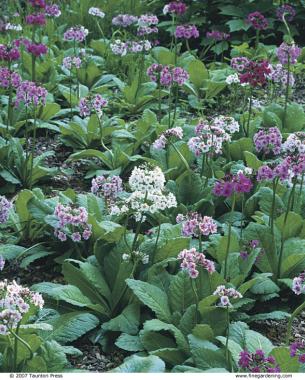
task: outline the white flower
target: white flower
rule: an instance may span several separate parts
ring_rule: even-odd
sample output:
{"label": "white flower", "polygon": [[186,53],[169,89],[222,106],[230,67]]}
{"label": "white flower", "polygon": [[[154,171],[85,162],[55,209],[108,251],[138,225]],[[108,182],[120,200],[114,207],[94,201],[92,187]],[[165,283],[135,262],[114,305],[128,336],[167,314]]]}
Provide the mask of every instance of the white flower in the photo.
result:
{"label": "white flower", "polygon": [[234,84],[239,84],[240,82],[239,78],[237,73],[229,75],[226,79],[226,83],[229,85]]}
{"label": "white flower", "polygon": [[105,13],[100,10],[99,8],[95,7],[91,7],[88,12],[89,14],[100,18],[104,18],[105,17]]}

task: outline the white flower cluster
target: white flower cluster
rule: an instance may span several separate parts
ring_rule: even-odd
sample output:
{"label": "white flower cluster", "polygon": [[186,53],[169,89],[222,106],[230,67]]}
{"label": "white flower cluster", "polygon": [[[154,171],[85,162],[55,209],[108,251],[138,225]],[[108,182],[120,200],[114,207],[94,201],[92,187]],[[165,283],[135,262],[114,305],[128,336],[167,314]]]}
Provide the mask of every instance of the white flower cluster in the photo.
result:
{"label": "white flower cluster", "polygon": [[100,10],[99,8],[95,7],[91,7],[88,12],[89,14],[100,18],[104,18],[105,17],[105,13]]}
{"label": "white flower cluster", "polygon": [[143,215],[147,213],[153,214],[177,206],[177,202],[175,196],[171,193],[165,192],[165,178],[162,170],[158,167],[151,169],[146,166],[133,168],[134,169],[129,179],[129,185],[132,192],[129,196],[122,201],[121,205],[119,201],[111,207],[111,215],[117,215],[129,213],[133,215],[136,221],[143,221],[147,218]]}
{"label": "white flower cluster", "polygon": [[126,253],[122,255],[122,260],[126,262],[135,261],[139,262],[140,261],[144,264],[148,264],[149,260],[149,255],[146,254],[142,252],[138,251],[134,251],[130,254],[126,254]]}
{"label": "white flower cluster", "polygon": [[221,285],[217,287],[213,294],[214,295],[219,297],[220,298],[220,302],[219,306],[227,307],[232,306],[230,300],[230,298],[234,299],[243,298],[242,294],[233,288],[227,288],[223,285]]}
{"label": "white flower cluster", "polygon": [[237,73],[233,74],[232,74],[227,77],[226,80],[225,80],[228,85],[236,84],[240,84],[240,82],[239,77]]}
{"label": "white flower cluster", "polygon": [[282,151],[287,154],[297,153],[298,154],[304,154],[305,152],[305,132],[297,132],[289,135],[287,139],[282,145]]}
{"label": "white flower cluster", "polygon": [[239,132],[240,127],[238,122],[232,117],[220,115],[220,116],[214,118],[212,124],[220,128],[222,128],[227,132],[231,134],[238,132]]}
{"label": "white flower cluster", "polygon": [[22,26],[19,24],[15,24],[7,23],[5,26],[5,30],[23,31],[21,30],[23,30]]}

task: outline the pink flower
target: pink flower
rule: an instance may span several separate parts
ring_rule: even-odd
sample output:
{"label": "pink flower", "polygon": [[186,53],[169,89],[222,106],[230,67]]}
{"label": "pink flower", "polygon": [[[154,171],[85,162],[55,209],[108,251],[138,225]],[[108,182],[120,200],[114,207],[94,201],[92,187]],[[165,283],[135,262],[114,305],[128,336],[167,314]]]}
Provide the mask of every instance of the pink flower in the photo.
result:
{"label": "pink flower", "polygon": [[259,30],[264,30],[268,28],[268,22],[264,15],[257,11],[256,12],[250,13],[247,17],[247,21],[254,29]]}

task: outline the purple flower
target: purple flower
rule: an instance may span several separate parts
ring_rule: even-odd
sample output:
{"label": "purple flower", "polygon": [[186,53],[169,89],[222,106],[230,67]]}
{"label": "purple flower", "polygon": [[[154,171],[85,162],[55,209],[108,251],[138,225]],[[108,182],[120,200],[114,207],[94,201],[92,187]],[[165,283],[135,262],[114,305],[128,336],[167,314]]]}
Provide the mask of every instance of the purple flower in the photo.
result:
{"label": "purple flower", "polygon": [[165,148],[169,140],[173,139],[172,138],[180,140],[183,138],[183,131],[181,127],[176,127],[167,130],[159,136],[157,140],[153,143],[153,147],[156,149],[160,150]]}
{"label": "purple flower", "polygon": [[288,4],[284,4],[277,8],[276,13],[277,18],[283,21],[284,16],[287,21],[292,21],[294,18],[296,14],[296,12],[295,8]]}
{"label": "purple flower", "polygon": [[257,11],[250,13],[247,17],[247,21],[254,29],[259,30],[264,30],[268,28],[268,22],[264,15]]}
{"label": "purple flower", "polygon": [[245,71],[250,62],[250,61],[248,58],[244,57],[233,57],[231,60],[231,67],[239,73],[241,73]]}
{"label": "purple flower", "polygon": [[29,43],[28,45],[27,43],[26,49],[29,53],[34,55],[34,56],[38,57],[47,53],[47,46],[43,44],[41,44]]}
{"label": "purple flower", "polygon": [[282,65],[290,63],[291,64],[295,64],[297,63],[297,59],[300,55],[301,54],[301,50],[297,45],[293,44],[288,44],[284,41],[279,47],[276,52],[277,56],[279,60]]}
{"label": "purple flower", "polygon": [[19,74],[15,72],[10,71],[8,68],[2,67],[0,69],[0,87],[7,89],[8,88],[11,86],[14,88],[16,88],[20,85],[21,81],[21,78]]}
{"label": "purple flower", "polygon": [[275,358],[272,356],[266,357],[262,350],[256,350],[256,353],[249,353],[248,351],[244,351],[240,352],[238,364],[241,369],[246,372],[257,373],[276,373],[280,372],[280,369],[276,362]]}
{"label": "purple flower", "polygon": [[163,14],[167,14],[168,13],[180,15],[184,14],[186,12],[187,8],[185,3],[178,1],[173,1],[166,5],[165,6],[163,9]]}
{"label": "purple flower", "polygon": [[183,236],[193,236],[198,237],[201,235],[206,236],[217,233],[217,225],[215,221],[211,217],[207,216],[202,217],[201,215],[195,212],[193,212],[186,215],[178,214],[176,219],[177,223],[182,223],[182,232]]}
{"label": "purple flower", "polygon": [[83,42],[87,36],[89,32],[87,29],[82,26],[75,26],[77,27],[72,27],[67,30],[64,34],[64,38],[63,36],[64,41],[70,41]]}
{"label": "purple flower", "polygon": [[82,61],[80,57],[76,56],[68,56],[63,59],[63,67],[69,70],[70,70],[73,68],[80,69],[81,65],[82,65]]}
{"label": "purple flower", "polygon": [[223,32],[215,30],[214,31],[208,32],[206,34],[206,38],[216,41],[224,41],[229,39],[230,38],[230,34]]}
{"label": "purple flower", "polygon": [[167,65],[164,66],[159,64],[153,64],[147,69],[147,74],[152,81],[159,83],[163,86],[168,87],[172,86],[174,84],[181,86],[189,79],[189,75],[183,68],[179,67],[175,67]]}
{"label": "purple flower", "polygon": [[9,213],[11,209],[13,206],[11,202],[7,200],[4,196],[0,196],[0,223],[6,223],[9,217]]}
{"label": "purple flower", "polygon": [[230,197],[234,192],[239,193],[246,193],[250,192],[253,186],[251,180],[242,173],[238,173],[237,175],[227,177],[225,180],[219,181],[216,182],[213,189],[213,194],[217,196]]}
{"label": "purple flower", "polygon": [[47,6],[46,4],[45,10],[46,16],[51,17],[56,17],[54,18],[60,17],[61,13],[61,11],[58,5],[56,4],[48,4]]}
{"label": "purple flower", "polygon": [[92,96],[88,96],[84,98],[80,99],[79,105],[80,111],[80,115],[83,117],[89,116],[94,112],[99,114],[103,111],[101,110],[106,107],[108,103],[108,101],[99,94]]}
{"label": "purple flower", "polygon": [[230,298],[234,299],[238,299],[242,298],[242,294],[235,289],[233,288],[227,288],[223,285],[219,285],[213,293],[214,296],[218,296],[219,298],[220,303],[219,306],[226,307],[232,306],[230,300]]}
{"label": "purple flower", "polygon": [[31,14],[26,16],[26,23],[32,25],[39,25],[41,26],[46,24],[45,14],[43,13],[38,13],[34,14]]}
{"label": "purple flower", "polygon": [[196,26],[194,25],[180,25],[178,26],[177,27],[175,33],[176,38],[185,38],[183,39],[198,38],[199,36],[199,32]]}
{"label": "purple flower", "polygon": [[199,271],[197,270],[197,266],[200,266],[207,270],[210,274],[211,273],[215,272],[215,265],[213,261],[206,259],[205,255],[202,253],[198,252],[195,248],[190,248],[192,249],[185,249],[179,253],[178,258],[178,259],[182,261],[180,265],[181,269],[186,270],[191,278],[197,278],[199,274]]}
{"label": "purple flower", "polygon": [[29,0],[30,5],[35,8],[40,8],[44,9],[46,7],[46,3],[45,0]]}
{"label": "purple flower", "polygon": [[32,106],[36,106],[45,105],[46,103],[46,98],[48,93],[46,89],[42,87],[38,86],[33,82],[27,81],[25,81],[20,84],[21,85],[17,88],[16,95],[15,107],[20,107],[18,106],[22,103],[27,107]]}
{"label": "purple flower", "polygon": [[261,152],[264,154],[268,154],[272,153],[276,155],[277,155],[281,152],[282,140],[282,136],[280,130],[276,127],[271,127],[273,128],[259,130],[254,136],[253,139],[257,152]]}
{"label": "purple flower", "polygon": [[0,44],[0,60],[11,62],[19,59],[20,57],[20,53],[18,48],[14,46],[12,47],[10,47],[7,45]]}
{"label": "purple flower", "polygon": [[123,192],[123,186],[122,179],[118,176],[113,175],[115,176],[103,177],[105,176],[99,176],[92,180],[91,192],[94,194],[99,195],[104,197],[106,201],[108,206],[109,206],[114,203],[117,198],[119,193]]}
{"label": "purple flower", "polygon": [[293,279],[292,288],[293,292],[297,295],[305,294],[305,271],[303,272]]}

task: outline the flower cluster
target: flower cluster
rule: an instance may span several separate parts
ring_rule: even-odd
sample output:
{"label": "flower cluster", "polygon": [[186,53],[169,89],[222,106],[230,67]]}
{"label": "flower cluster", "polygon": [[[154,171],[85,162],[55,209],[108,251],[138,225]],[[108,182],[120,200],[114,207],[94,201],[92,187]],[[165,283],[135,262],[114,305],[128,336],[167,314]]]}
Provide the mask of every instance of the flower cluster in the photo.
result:
{"label": "flower cluster", "polygon": [[2,271],[5,265],[5,260],[1,254],[0,256],[0,271]]}
{"label": "flower cluster", "polygon": [[295,8],[288,4],[284,4],[279,7],[278,7],[276,11],[276,15],[278,19],[283,20],[283,18],[284,16],[287,21],[292,21],[294,18],[296,14],[296,12]]}
{"label": "flower cluster", "polygon": [[47,46],[43,44],[30,43],[26,45],[26,49],[29,53],[34,55],[34,56],[38,57],[47,53]]}
{"label": "flower cluster", "polygon": [[239,73],[241,73],[245,71],[250,62],[250,60],[246,57],[240,56],[242,57],[234,57],[232,58],[230,63],[231,67]]}
{"label": "flower cluster", "polygon": [[179,253],[178,258],[181,262],[180,266],[182,269],[187,271],[190,277],[194,279],[198,277],[199,273],[198,269],[197,268],[198,266],[202,267],[208,271],[210,273],[216,272],[215,271],[215,265],[213,261],[206,259],[206,257],[203,253],[197,252],[196,248],[192,248],[190,249],[185,249]]}
{"label": "flower cluster", "polygon": [[64,68],[70,70],[73,68],[80,69],[81,65],[82,65],[82,61],[80,57],[76,56],[69,56],[64,58],[62,63]]}
{"label": "flower cluster", "polygon": [[152,64],[147,70],[147,74],[152,81],[160,83],[162,86],[169,87],[175,84],[181,86],[189,79],[189,74],[183,68],[166,65],[164,66],[160,64]]}
{"label": "flower cluster", "polygon": [[228,176],[224,179],[226,180],[218,181],[216,182],[213,189],[213,194],[217,196],[229,197],[234,193],[249,193],[251,190],[253,186],[251,180],[242,173],[239,172],[239,173],[233,176]]}
{"label": "flower cluster", "polygon": [[116,26],[119,26],[125,28],[133,24],[137,23],[138,19],[138,17],[132,15],[126,14],[119,14],[119,15],[113,18],[112,20],[112,24]]}
{"label": "flower cluster", "polygon": [[138,251],[134,251],[129,254],[125,253],[122,256],[122,260],[126,262],[142,262],[143,265],[148,264],[149,260],[149,255],[148,255],[143,252]]}
{"label": "flower cluster", "polygon": [[27,288],[19,285],[14,281],[12,283],[8,283],[6,279],[0,283],[0,335],[8,335],[10,330],[16,328],[18,324],[22,319],[25,314],[31,309],[38,310],[38,308],[42,308],[44,304],[42,297],[39,293],[33,292]]}
{"label": "flower cluster", "polygon": [[156,149],[161,150],[159,149],[164,149],[171,138],[174,138],[180,140],[183,138],[183,131],[181,127],[176,127],[167,130],[159,136],[159,138],[153,143],[153,147]]}
{"label": "flower cluster", "polygon": [[29,0],[30,5],[35,8],[40,8],[44,9],[46,8],[46,4],[45,0]]}
{"label": "flower cluster", "polygon": [[89,14],[96,17],[103,18],[105,17],[105,13],[98,8],[96,7],[90,7],[88,11],[88,15]]}
{"label": "flower cluster", "polygon": [[114,41],[114,42],[110,44],[110,47],[112,51],[115,55],[125,56],[129,53],[138,53],[146,51],[149,51],[152,47],[151,43],[149,40],[137,41],[128,41],[124,42],[118,39]]}
{"label": "flower cluster", "polygon": [[10,71],[9,69],[4,67],[0,67],[0,87],[5,88],[9,88],[11,85],[13,88],[17,88],[20,84],[21,82],[21,78],[19,74],[15,72]]}
{"label": "flower cluster", "polygon": [[249,61],[244,67],[244,71],[240,72],[239,77],[241,84],[248,84],[253,87],[264,86],[267,82],[268,78],[270,77],[271,71],[270,65],[268,61],[264,60],[263,61],[257,62],[253,61]]}
{"label": "flower cluster", "polygon": [[8,219],[10,210],[13,206],[11,202],[6,199],[6,197],[2,196],[0,196],[0,223],[6,223]]}
{"label": "flower cluster", "polygon": [[187,9],[186,4],[182,2],[178,1],[173,1],[166,5],[165,6],[163,9],[163,14],[165,15],[169,13],[179,15],[181,15],[185,13]]}
{"label": "flower cluster", "polygon": [[0,44],[0,60],[11,62],[19,59],[20,57],[20,53],[18,48],[14,46],[11,47],[7,45]]}
{"label": "flower cluster", "polygon": [[237,73],[229,75],[226,79],[226,83],[229,85],[236,84],[240,84],[240,82],[239,77]]}
{"label": "flower cluster", "polygon": [[87,36],[89,32],[88,29],[87,29],[82,26],[75,26],[77,27],[72,27],[67,30],[64,34],[63,39],[66,41],[70,41],[83,42]]}
{"label": "flower cluster", "polygon": [[293,44],[288,44],[285,42],[283,42],[276,51],[277,56],[279,60],[282,65],[287,64],[296,64],[297,60],[301,53],[301,50],[297,45]]}
{"label": "flower cluster", "polygon": [[89,239],[92,233],[92,226],[88,222],[88,214],[87,210],[83,207],[76,207],[68,205],[66,206],[60,203],[55,206],[54,216],[58,219],[57,226],[54,232],[54,236],[58,238],[62,242],[66,241],[68,236],[75,242],[81,241],[82,239],[87,240]]}
{"label": "flower cluster", "polygon": [[147,218],[143,215],[147,213],[153,214],[177,206],[177,202],[175,196],[171,193],[165,191],[165,178],[162,171],[158,166],[152,169],[147,166],[143,166],[134,168],[129,179],[129,186],[132,192],[126,197],[116,201],[116,204],[111,207],[111,215],[133,214],[136,221],[143,221]]}
{"label": "flower cluster", "polygon": [[264,165],[259,168],[257,174],[257,181],[271,181],[276,178],[278,178],[282,181],[284,181],[288,179],[290,174],[289,170],[290,168],[290,160],[286,159],[280,163],[273,168],[267,165]]}
{"label": "flower cluster", "polygon": [[305,271],[303,272],[293,279],[292,288],[293,292],[297,295],[305,294]]}
{"label": "flower cluster", "polygon": [[46,24],[46,20],[45,15],[44,13],[37,13],[35,14],[31,14],[26,16],[26,23],[30,25],[38,25],[42,26]]}
{"label": "flower cluster", "polygon": [[296,357],[297,355],[299,363],[304,364],[305,364],[305,342],[303,341],[296,341],[290,345],[290,356],[292,357]]}
{"label": "flower cluster", "polygon": [[19,32],[17,31],[22,31],[23,29],[21,25],[19,24],[6,23],[4,27],[5,30],[11,30],[15,31]]}
{"label": "flower cluster", "polygon": [[243,250],[241,251],[240,252],[240,258],[243,260],[247,260],[249,256],[249,255],[252,251],[253,250],[259,247],[260,243],[260,241],[258,240],[252,240],[243,246]]}
{"label": "flower cluster", "polygon": [[227,132],[232,135],[233,134],[237,132],[239,132],[240,127],[239,124],[233,117],[220,115],[220,116],[214,118],[212,122],[214,126],[224,129]]}
{"label": "flower cluster", "polygon": [[223,144],[231,140],[230,134],[228,133],[221,127],[201,121],[196,127],[195,130],[196,137],[192,137],[188,142],[189,149],[198,157],[204,153],[209,153],[210,155],[217,154],[221,154]]}
{"label": "flower cluster", "polygon": [[305,132],[299,131],[300,132],[291,133],[286,140],[282,145],[282,150],[284,154],[290,154],[294,155],[305,154]]}
{"label": "flower cluster", "polygon": [[199,32],[196,26],[194,25],[180,25],[178,26],[177,27],[175,33],[176,38],[185,38],[183,39],[198,38],[199,36]]}
{"label": "flower cluster", "polygon": [[45,8],[45,12],[46,16],[51,17],[60,17],[61,13],[61,11],[58,5],[56,4],[47,4]]}
{"label": "flower cluster", "polygon": [[247,21],[254,29],[259,30],[264,30],[268,28],[268,22],[264,15],[257,11],[249,14],[248,13],[247,20]]}
{"label": "flower cluster", "polygon": [[281,152],[282,146],[282,136],[280,130],[276,127],[271,127],[273,128],[265,129],[261,129],[254,135],[253,139],[255,146],[257,152],[261,152],[264,154],[268,154],[272,153],[276,155],[277,155]]}
{"label": "flower cluster", "polygon": [[93,113],[101,114],[102,113],[102,109],[106,107],[108,105],[108,101],[99,94],[92,96],[88,96],[84,98],[80,99],[79,105],[80,111],[80,115],[83,117],[89,116]]}
{"label": "flower cluster", "polygon": [[233,299],[243,298],[240,292],[233,288],[226,288],[225,285],[219,285],[213,293],[214,296],[218,296],[220,298],[220,302],[219,306],[227,307],[232,306],[230,301]]}
{"label": "flower cluster", "polygon": [[256,350],[254,354],[247,351],[240,352],[238,366],[244,371],[254,373],[280,373],[280,368],[276,362],[275,358],[272,356],[266,356],[262,350]]}
{"label": "flower cluster", "polygon": [[191,212],[185,216],[179,213],[176,218],[177,223],[182,223],[182,232],[183,236],[191,236],[198,237],[202,235],[207,236],[217,233],[217,225],[213,218],[208,216],[202,216],[196,212]]}
{"label": "flower cluster", "polygon": [[289,72],[289,79],[288,76],[288,70],[285,69],[282,64],[277,64],[273,66],[270,66],[271,71],[270,75],[270,79],[275,83],[278,83],[285,86],[287,85],[287,80],[289,80],[289,84],[292,88],[294,85],[295,81],[293,73]]}
{"label": "flower cluster", "polygon": [[19,107],[19,106],[22,102],[26,107],[33,106],[45,105],[46,103],[46,98],[48,93],[46,89],[42,87],[38,86],[33,82],[29,81],[23,81],[17,89],[16,94],[16,96],[15,107]]}
{"label": "flower cluster", "polygon": [[214,31],[208,32],[206,34],[206,38],[210,39],[214,41],[224,41],[229,39],[230,38],[230,34],[223,32],[215,30]]}
{"label": "flower cluster", "polygon": [[122,180],[119,176],[113,176],[107,177],[103,176],[99,176],[92,180],[91,192],[94,194],[102,196],[105,198],[107,205],[109,205],[113,204],[116,199],[117,198],[119,193],[123,191]]}

